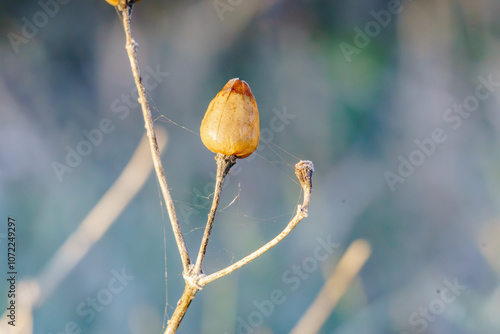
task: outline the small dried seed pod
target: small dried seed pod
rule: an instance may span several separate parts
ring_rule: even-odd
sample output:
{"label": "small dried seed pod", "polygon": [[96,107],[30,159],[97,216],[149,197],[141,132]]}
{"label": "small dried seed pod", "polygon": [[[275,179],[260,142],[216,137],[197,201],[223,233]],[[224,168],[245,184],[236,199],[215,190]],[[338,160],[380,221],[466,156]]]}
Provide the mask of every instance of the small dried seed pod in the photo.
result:
{"label": "small dried seed pod", "polygon": [[247,83],[237,78],[229,80],[229,81],[210,103],[201,124],[200,131],[201,139],[205,146],[213,152],[229,156],[234,155],[239,158],[245,158],[255,151],[259,143],[260,132],[259,127],[259,115],[256,101]]}
{"label": "small dried seed pod", "polygon": [[[125,7],[127,0],[104,0],[113,6],[116,6]],[[129,3],[135,3],[140,1],[142,0],[128,0]]]}

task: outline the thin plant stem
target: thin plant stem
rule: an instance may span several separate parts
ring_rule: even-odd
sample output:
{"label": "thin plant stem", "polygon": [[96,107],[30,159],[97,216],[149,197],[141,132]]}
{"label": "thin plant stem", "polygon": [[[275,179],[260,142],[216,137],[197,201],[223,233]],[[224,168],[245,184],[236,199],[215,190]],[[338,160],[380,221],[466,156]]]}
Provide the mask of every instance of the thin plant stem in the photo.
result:
{"label": "thin plant stem", "polygon": [[[19,290],[24,292],[26,298],[20,298],[17,313],[21,321],[14,328],[6,322],[0,322],[0,333],[32,333],[32,329],[28,330],[32,324],[32,312],[41,307],[63,281],[101,238],[102,238],[126,207],[147,181],[153,168],[148,140],[144,135],[140,143],[120,175],[80,223],[76,229],[64,242],[42,268],[35,278],[26,278],[18,282]],[[167,142],[166,132],[158,131],[160,150],[163,150]],[[8,314],[8,309],[0,317],[4,320]]]}
{"label": "thin plant stem", "polygon": [[236,162],[236,157],[217,154],[216,158],[217,164],[217,179],[212,206],[208,216],[207,223],[195,265],[192,265],[176,213],[166,180],[164,170],[161,161],[155,134],[151,113],[142,81],[137,58],[137,44],[131,34],[131,22],[132,4],[130,0],[118,8],[123,13],[123,23],[126,36],[126,48],[135,82],[138,90],[139,100],[143,114],[154,166],[166,205],[183,266],[183,277],[185,281],[184,291],[163,334],[175,334],[186,312],[197,292],[210,282],[222,277],[247,264],[266,252],[286,237],[304,217],[307,217],[312,187],[313,164],[309,161],[301,161],[295,165],[295,172],[302,186],[304,193],[303,204],[299,205],[296,214],[281,233],[265,245],[236,263],[206,277],[202,271],[203,263],[221,193],[224,180],[231,168]]}
{"label": "thin plant stem", "polygon": [[299,207],[296,214],[292,220],[288,224],[283,231],[270,241],[252,253],[248,255],[242,259],[227,267],[214,273],[204,277],[200,278],[198,284],[203,286],[215,280],[227,275],[249,263],[257,258],[262,255],[276,245],[281,241],[290,233],[307,214]]}
{"label": "thin plant stem", "polygon": [[[175,333],[190,304],[197,292],[203,288],[207,284],[230,273],[254,260],[276,245],[288,235],[297,225],[303,218],[307,217],[312,190],[312,176],[314,169],[312,161],[301,161],[295,165],[295,172],[301,184],[304,195],[303,203],[299,205],[296,214],[280,234],[256,251],[247,256],[241,260],[228,267],[208,276],[196,274],[194,270],[184,274],[186,284],[184,292],[178,303],[173,315],[169,322],[164,334],[171,334]],[[222,187],[222,183],[219,185]]]}
{"label": "thin plant stem", "polygon": [[206,252],[208,242],[211,232],[213,225],[213,223],[218,206],[225,177],[226,177],[229,172],[231,168],[236,162],[236,155],[228,156],[218,153],[215,158],[217,164],[217,168],[216,181],[214,195],[212,204],[210,212],[209,212],[206,226],[203,237],[198,254],[197,258],[196,263],[193,269],[193,274],[198,275],[202,274],[202,267]]}
{"label": "thin plant stem", "polygon": [[175,334],[187,310],[190,305],[196,294],[200,289],[198,286],[190,284],[188,279],[186,283],[182,297],[179,300],[176,308],[171,318],[168,322],[166,330],[165,329],[164,334]]}
{"label": "thin plant stem", "polygon": [[311,194],[312,192],[312,174],[314,169],[311,161],[301,161],[295,165],[295,171],[303,189],[304,193],[303,203],[297,207],[297,211],[295,215],[280,234],[260,248],[242,259],[227,267],[208,276],[201,277],[198,282],[199,286],[203,286],[217,279],[227,275],[247,264],[263,254],[275,246],[287,236],[298,224],[302,219],[308,216],[308,212]]}
{"label": "thin plant stem", "polygon": [[137,58],[137,44],[132,36],[131,29],[131,24],[132,4],[128,3],[122,11],[123,17],[123,24],[126,36],[126,48],[136,86],[138,91],[140,104],[145,122],[145,126],[149,140],[154,166],[167,209],[174,235],[182,261],[184,272],[189,270],[191,262],[180,226],[166,180],[165,174],[157,144],[151,112],[147,99],[141,76]]}
{"label": "thin plant stem", "polygon": [[335,307],[348,290],[356,277],[359,273],[371,255],[371,246],[366,240],[358,239],[351,244],[339,261],[335,270],[330,276],[318,293],[314,301],[295,326],[290,332],[290,334],[313,334],[319,332],[333,311]]}

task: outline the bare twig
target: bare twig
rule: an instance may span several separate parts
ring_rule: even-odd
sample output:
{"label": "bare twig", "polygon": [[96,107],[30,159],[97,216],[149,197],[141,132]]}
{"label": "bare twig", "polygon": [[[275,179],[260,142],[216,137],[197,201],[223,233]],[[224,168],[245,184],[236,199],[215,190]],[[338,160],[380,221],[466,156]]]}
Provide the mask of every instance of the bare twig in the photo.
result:
{"label": "bare twig", "polygon": [[186,283],[184,291],[182,296],[179,300],[176,308],[171,318],[168,322],[168,324],[164,334],[172,334],[176,332],[191,302],[194,298],[196,294],[202,287],[192,284],[188,277],[184,276]]}
{"label": "bare twig", "polygon": [[303,218],[307,217],[312,189],[312,175],[314,170],[312,161],[301,161],[295,165],[295,171],[300,182],[304,192],[303,204],[298,206],[296,214],[280,234],[266,244],[237,262],[217,272],[207,276],[201,277],[198,282],[201,287],[217,279],[227,275],[247,264],[263,254],[276,245],[286,237],[297,225]]}
{"label": "bare twig", "polygon": [[215,215],[219,202],[224,180],[231,168],[236,162],[236,156],[228,156],[218,153],[215,158],[217,165],[217,171],[216,182],[212,206],[208,216],[207,223],[196,262],[195,266],[188,272],[183,275],[186,283],[183,294],[181,297],[164,333],[165,334],[171,334],[175,333],[186,312],[188,307],[198,291],[203,288],[198,283],[198,279],[201,277],[203,262]]}
{"label": "bare twig", "polygon": [[[78,263],[86,255],[88,251],[104,234],[130,201],[137,193],[144,184],[150,174],[152,166],[147,147],[147,138],[144,136],[133,156],[119,177],[112,186],[103,196],[95,206],[88,214],[75,231],[67,239],[41,271],[37,278],[42,288],[39,302],[41,302],[50,295],[57,286]],[[166,134],[163,129],[160,135],[160,143],[163,149],[166,143]]]}
{"label": "bare twig", "polygon": [[[265,245],[241,260],[226,268],[208,276],[202,274],[198,274],[195,270],[190,271],[184,274],[186,284],[184,292],[178,303],[173,315],[169,322],[164,334],[171,334],[175,333],[191,302],[198,291],[202,289],[205,285],[217,279],[227,275],[239,268],[249,263],[276,245],[288,235],[297,225],[303,218],[307,217],[312,189],[312,175],[314,170],[312,161],[301,161],[295,165],[295,172],[301,184],[304,194],[303,205],[299,205],[296,214],[281,233]],[[218,176],[220,171],[222,173],[229,171],[230,163],[219,160],[229,160],[232,158],[222,155],[216,158],[218,165]],[[214,215],[217,204],[213,204],[212,208]],[[222,187],[223,178],[221,178],[219,187]],[[214,197],[214,203],[216,202],[215,197],[217,193]],[[209,221],[214,219],[209,217]]]}
{"label": "bare twig", "polygon": [[[0,333],[16,334],[21,333],[25,334],[32,333],[32,310],[41,307],[46,299],[54,292],[59,285],[102,237],[146,182],[150,175],[153,167],[149,150],[148,139],[144,136],[130,160],[118,178],[81,222],[76,229],[59,248],[35,278],[26,278],[19,282],[19,291],[24,291],[19,295],[18,320],[15,327],[8,325],[6,321],[0,322]],[[167,140],[166,131],[159,129],[158,134],[160,151],[164,150]],[[2,319],[6,319],[6,312],[2,315]]]}
{"label": "bare twig", "polygon": [[213,224],[214,219],[218,205],[221,193],[224,180],[231,168],[236,162],[236,156],[228,156],[218,153],[215,158],[217,165],[217,169],[216,182],[213,201],[210,212],[208,216],[207,222],[205,230],[197,258],[196,263],[193,270],[193,274],[198,275],[202,273],[202,268],[208,242]]}
{"label": "bare twig", "polygon": [[131,22],[132,4],[130,3],[122,10],[123,16],[123,24],[126,36],[126,48],[134,78],[137,87],[142,111],[145,122],[145,126],[148,136],[155,169],[165,202],[176,241],[185,273],[189,270],[191,262],[177,216],[167,183],[159,152],[154,129],[152,117],[141,76],[137,58],[137,44],[133,38],[131,32]]}
{"label": "bare twig", "polygon": [[158,152],[151,113],[140,74],[137,58],[137,45],[131,34],[131,17],[132,5],[129,1],[122,11],[123,15],[123,23],[126,35],[126,47],[139,96],[139,100],[143,113],[155,169],[166,204],[172,226],[183,264],[183,276],[186,284],[184,291],[170,320],[164,334],[171,334],[175,333],[196,293],[205,285],[214,280],[224,276],[252,261],[273,247],[286,237],[304,217],[307,217],[312,187],[313,164],[309,161],[300,161],[296,166],[295,171],[304,191],[303,204],[298,206],[297,213],[281,233],[262,247],[234,264],[209,276],[203,275],[202,268],[207,246],[225,177],[236,160],[236,156],[225,156],[218,153],[216,157],[217,165],[217,179],[213,202],[195,265],[192,265],[180,227],[169,191],[160,157]]}

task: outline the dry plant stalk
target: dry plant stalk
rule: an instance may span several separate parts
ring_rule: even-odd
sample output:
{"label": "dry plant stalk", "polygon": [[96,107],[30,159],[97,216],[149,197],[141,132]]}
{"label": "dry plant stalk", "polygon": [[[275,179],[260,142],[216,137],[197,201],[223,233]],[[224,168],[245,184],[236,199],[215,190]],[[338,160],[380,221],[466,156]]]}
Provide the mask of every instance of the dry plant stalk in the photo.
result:
{"label": "dry plant stalk", "polygon": [[[229,274],[260,256],[276,245],[292,231],[303,218],[307,217],[312,189],[312,175],[314,170],[312,161],[301,161],[295,165],[295,173],[301,185],[304,196],[302,204],[298,206],[296,213],[281,233],[264,245],[249,255],[227,267],[207,276],[203,271],[203,263],[224,180],[230,169],[236,162],[237,157],[243,158],[249,155],[256,148],[256,144],[252,141],[253,150],[234,153],[217,153],[215,158],[217,163],[217,172],[216,187],[212,205],[205,230],[196,261],[193,265],[191,261],[175,211],[174,205],[169,191],[156,140],[151,113],[143,85],[137,58],[137,44],[132,36],[131,25],[132,1],[118,0],[117,8],[123,15],[123,23],[126,36],[126,48],[135,82],[139,95],[139,100],[143,114],[146,129],[149,141],[155,169],[166,205],[175,238],[183,265],[183,277],[185,281],[184,291],[163,334],[171,334],[176,332],[191,302],[197,293],[207,284]],[[228,84],[236,81],[236,85],[241,85],[238,79],[232,79]],[[243,85],[236,89],[246,89]],[[258,127],[258,111],[257,113],[256,123]]]}
{"label": "dry plant stalk", "polygon": [[[148,178],[153,168],[148,140],[144,135],[136,150],[118,178],[100,199],[78,226],[76,230],[68,237],[51,258],[34,278],[25,278],[19,282],[19,291],[23,291],[19,299],[19,320],[14,327],[5,322],[0,322],[0,333],[19,334],[28,334],[33,333],[33,311],[41,307],[59,285],[86,255],[91,248],[98,242],[144,185]],[[160,152],[165,148],[167,141],[166,132],[161,128],[157,130],[160,148]],[[1,318],[5,319],[7,311],[2,314]]]}
{"label": "dry plant stalk", "polygon": [[365,239],[357,239],[347,249],[337,265],[335,270],[330,276],[307,311],[302,316],[296,325],[290,332],[290,334],[313,334],[318,332],[327,320],[337,304],[350,287],[353,281],[359,273],[371,254],[371,246]]}

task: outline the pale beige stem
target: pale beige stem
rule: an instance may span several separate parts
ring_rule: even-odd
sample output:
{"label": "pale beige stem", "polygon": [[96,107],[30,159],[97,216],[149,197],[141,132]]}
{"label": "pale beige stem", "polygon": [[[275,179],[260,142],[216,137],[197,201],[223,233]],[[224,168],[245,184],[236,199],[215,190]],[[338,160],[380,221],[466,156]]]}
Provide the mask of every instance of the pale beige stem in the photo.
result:
{"label": "pale beige stem", "polygon": [[133,38],[131,32],[131,22],[132,4],[128,4],[122,11],[123,17],[123,24],[126,36],[126,48],[130,63],[133,75],[139,95],[139,101],[143,114],[146,129],[149,140],[154,166],[165,202],[175,238],[182,261],[184,272],[188,271],[191,263],[190,259],[174,206],[167,183],[163,166],[161,160],[156,139],[152,117],[141,76],[137,58],[137,44]]}
{"label": "pale beige stem", "polygon": [[307,215],[312,188],[313,163],[309,161],[300,161],[296,166],[296,174],[304,190],[304,197],[303,204],[299,206],[296,215],[279,235],[258,250],[232,265],[209,276],[202,275],[202,268],[207,246],[219,200],[224,178],[235,163],[235,157],[227,157],[218,154],[216,158],[218,165],[218,173],[214,198],[195,266],[192,266],[186,246],[175,211],[166,180],[163,167],[158,152],[151,113],[142,82],[137,59],[137,45],[132,37],[130,24],[131,18],[132,4],[129,3],[122,11],[123,15],[123,23],[126,35],[126,47],[137,88],[142,109],[154,164],[166,204],[172,226],[181,257],[184,269],[183,274],[186,284],[184,292],[179,301],[172,317],[169,321],[164,334],[171,334],[175,333],[196,293],[206,284],[230,273],[255,259],[277,244]]}
{"label": "pale beige stem", "polygon": [[[185,290],[179,301],[172,317],[164,334],[171,334],[175,333],[192,300],[197,292],[202,289],[205,285],[217,279],[229,274],[252,261],[273,247],[286,237],[301,220],[308,215],[308,211],[312,190],[312,176],[314,169],[312,161],[301,161],[295,165],[295,173],[301,184],[304,194],[303,205],[299,205],[296,214],[280,234],[256,251],[230,266],[211,275],[207,276],[198,273],[194,270],[188,271],[183,275],[186,282]],[[219,170],[223,172],[230,169],[227,164],[221,162]],[[230,157],[222,156],[215,159],[230,159]],[[220,187],[223,187],[221,182]]]}
{"label": "pale beige stem", "polygon": [[[144,136],[130,160],[118,178],[87,215],[75,230],[60,247],[35,278],[26,278],[19,282],[19,306],[18,318],[15,326],[9,326],[6,321],[0,322],[0,333],[19,334],[31,333],[29,329],[32,325],[32,319],[31,312],[42,305],[44,301],[48,298],[88,252],[102,237],[145,183],[151,173],[153,167],[149,150],[148,139]],[[164,150],[167,140],[167,136],[165,130],[158,130],[158,135],[160,150]],[[7,319],[5,312],[1,319]]]}
{"label": "pale beige stem", "polygon": [[194,265],[193,274],[198,275],[202,273],[203,265],[204,260],[208,242],[211,232],[212,228],[222,189],[225,178],[229,172],[231,168],[236,162],[236,156],[228,156],[218,153],[215,158],[217,165],[216,183],[214,192],[214,196],[210,212],[209,213],[206,226],[198,254],[195,266]]}
{"label": "pale beige stem", "polygon": [[296,214],[287,225],[282,232],[262,247],[233,264],[217,272],[207,276],[201,277],[198,281],[199,285],[203,286],[217,279],[227,275],[247,264],[263,254],[276,245],[286,237],[298,224],[303,218],[307,217],[312,189],[312,176],[314,169],[313,165],[311,161],[301,161],[295,165],[295,171],[300,182],[304,192],[303,204],[298,206]]}
{"label": "pale beige stem", "polygon": [[[87,253],[90,248],[102,237],[126,206],[144,184],[149,176],[152,168],[151,159],[147,149],[147,139],[144,137],[135,152],[132,158],[120,176],[89,213],[78,227],[76,231],[70,235],[48,263],[42,270],[38,276],[37,280],[42,288],[40,298],[38,302],[43,302],[44,299],[50,295],[59,284]],[[163,130],[161,133],[161,142],[163,148],[166,142],[166,134]]]}
{"label": "pale beige stem", "polygon": [[178,302],[177,306],[171,318],[168,322],[168,324],[164,334],[175,334],[188,308],[195,296],[198,291],[201,290],[197,286],[189,284],[189,281],[186,281],[185,289],[182,296]]}
{"label": "pale beige stem", "polygon": [[341,298],[347,291],[353,281],[370,256],[371,252],[370,244],[365,240],[360,239],[353,242],[349,247],[339,262],[336,269],[324,285],[311,305],[289,334],[313,334],[318,332],[326,321]]}

